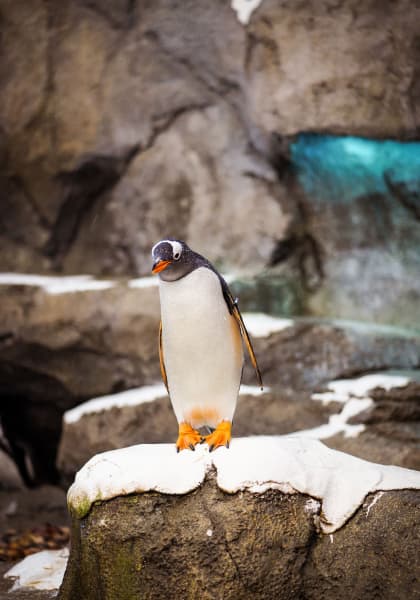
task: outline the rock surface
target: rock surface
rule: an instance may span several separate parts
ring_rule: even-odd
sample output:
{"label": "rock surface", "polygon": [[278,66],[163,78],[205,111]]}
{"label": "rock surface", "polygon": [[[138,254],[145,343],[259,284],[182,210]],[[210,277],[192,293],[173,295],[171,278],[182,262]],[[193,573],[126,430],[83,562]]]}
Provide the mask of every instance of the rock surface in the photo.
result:
{"label": "rock surface", "polygon": [[[60,10],[39,0],[29,6],[6,1],[1,8],[6,59],[0,69],[3,98],[0,114],[0,150],[4,208],[0,230],[0,268],[14,271],[146,275],[150,246],[166,234],[182,237],[218,264],[261,270],[270,265],[270,274],[297,290],[299,303],[307,313],[407,323],[418,321],[419,289],[415,275],[419,267],[418,178],[384,168],[380,174],[381,192],[371,186],[371,152],[362,152],[362,188],[357,198],[347,203],[338,190],[332,202],[307,190],[295,173],[314,174],[314,165],[303,164],[294,151],[296,138],[311,133],[403,140],[418,139],[420,126],[417,27],[419,8],[414,0],[391,3],[385,12],[375,1],[336,3],[262,1],[245,27],[227,2],[185,2],[175,6],[167,0],[148,6],[116,1],[104,7],[98,1],[63,2]],[[334,153],[314,150],[329,159]],[[352,177],[346,188],[354,188]]]}
{"label": "rock surface", "polygon": [[[393,598],[397,592],[410,599],[416,598],[419,582],[416,578],[419,492],[411,490],[390,491],[367,495],[370,485],[375,489],[420,485],[420,473],[374,465],[303,442],[282,440],[278,449],[274,438],[262,438],[257,445],[252,440],[236,440],[229,451],[221,449],[214,453],[213,463],[218,473],[210,469],[202,485],[200,464],[206,456],[205,449],[196,458],[192,453],[168,456],[163,447],[136,447],[98,456],[85,466],[69,493],[69,505],[74,514],[71,555],[59,598],[63,600],[96,600],[99,589],[103,600],[136,597],[158,598],[165,594],[186,598],[218,598],[249,597],[265,599],[306,597],[336,599],[338,584],[341,598]],[[319,527],[329,527],[326,514],[333,520],[339,517],[338,506],[358,497],[349,522],[328,536],[319,533]],[[319,502],[293,490],[288,482],[294,480],[297,486],[324,487],[322,509]],[[282,451],[290,448],[291,467],[277,455],[281,445]],[[288,474],[293,479],[277,479],[271,467]],[[253,445],[255,465],[250,463],[246,448]],[[88,499],[113,498],[111,501],[98,501],[89,509]],[[265,443],[268,453],[259,454]],[[242,466],[236,463],[243,451]],[[375,482],[367,474],[376,472]],[[197,489],[185,494],[190,486]],[[129,494],[137,488],[141,493]],[[400,549],[402,536],[405,548]],[[387,483],[388,476],[396,479]]]}
{"label": "rock surface", "polygon": [[[139,290],[128,285],[116,285],[104,290],[86,290],[65,292],[66,287],[51,290],[29,285],[0,286],[0,303],[3,315],[0,345],[0,378],[2,427],[26,484],[56,480],[55,459],[61,432],[62,415],[65,410],[96,395],[109,393],[139,385],[158,378],[157,339],[159,306],[156,287],[145,287]],[[25,455],[32,465],[28,470]]]}

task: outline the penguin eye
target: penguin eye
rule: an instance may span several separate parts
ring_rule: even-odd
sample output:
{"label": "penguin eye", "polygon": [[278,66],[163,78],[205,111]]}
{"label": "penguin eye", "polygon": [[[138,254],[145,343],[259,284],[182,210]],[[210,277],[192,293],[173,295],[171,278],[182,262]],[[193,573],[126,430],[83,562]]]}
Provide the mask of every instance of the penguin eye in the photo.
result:
{"label": "penguin eye", "polygon": [[174,260],[179,260],[180,256],[180,252],[176,252],[173,256]]}

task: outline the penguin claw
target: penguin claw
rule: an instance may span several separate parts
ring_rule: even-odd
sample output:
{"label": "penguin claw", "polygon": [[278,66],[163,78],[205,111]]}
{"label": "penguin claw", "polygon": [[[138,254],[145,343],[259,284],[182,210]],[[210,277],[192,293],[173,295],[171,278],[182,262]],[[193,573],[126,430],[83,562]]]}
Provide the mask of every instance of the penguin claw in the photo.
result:
{"label": "penguin claw", "polygon": [[196,430],[191,427],[188,423],[183,422],[179,424],[179,433],[176,445],[177,452],[180,452],[182,450],[189,449],[193,451],[195,450],[195,445],[201,443],[202,437]]}
{"label": "penguin claw", "polygon": [[209,446],[209,452],[211,452],[218,448],[218,447],[225,446],[229,448],[231,436],[231,423],[228,421],[223,421],[218,424],[216,429],[210,434],[206,436],[205,440]]}

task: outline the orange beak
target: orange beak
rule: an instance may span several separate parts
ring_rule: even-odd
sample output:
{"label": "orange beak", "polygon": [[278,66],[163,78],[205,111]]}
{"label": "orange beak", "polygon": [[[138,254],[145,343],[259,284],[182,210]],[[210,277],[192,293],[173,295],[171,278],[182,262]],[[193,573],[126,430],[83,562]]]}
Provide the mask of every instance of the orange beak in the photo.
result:
{"label": "orange beak", "polygon": [[152,273],[155,274],[156,274],[164,270],[172,261],[168,260],[159,260],[159,261],[155,263],[152,269]]}

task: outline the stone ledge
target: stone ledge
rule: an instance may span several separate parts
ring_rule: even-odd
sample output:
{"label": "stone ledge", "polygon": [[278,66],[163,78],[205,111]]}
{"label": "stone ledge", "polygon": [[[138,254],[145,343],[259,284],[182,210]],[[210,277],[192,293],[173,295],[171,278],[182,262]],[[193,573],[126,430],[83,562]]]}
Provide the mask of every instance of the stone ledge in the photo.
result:
{"label": "stone ledge", "polygon": [[[176,453],[172,444],[142,445],[104,453],[91,459],[79,473],[68,495],[69,508],[73,515],[72,549],[59,600],[97,600],[99,591],[101,600],[172,597],[213,599],[254,598],[263,600],[304,597],[333,599],[362,597],[368,600],[380,589],[382,598],[401,597],[414,599],[413,570],[406,568],[418,559],[415,537],[420,492],[411,490],[383,492],[405,488],[420,488],[420,472],[370,463],[330,449],[317,441],[284,436],[234,439],[229,450],[220,449],[210,455],[205,444],[193,452]],[[341,592],[337,595],[336,583],[339,579]]]}

